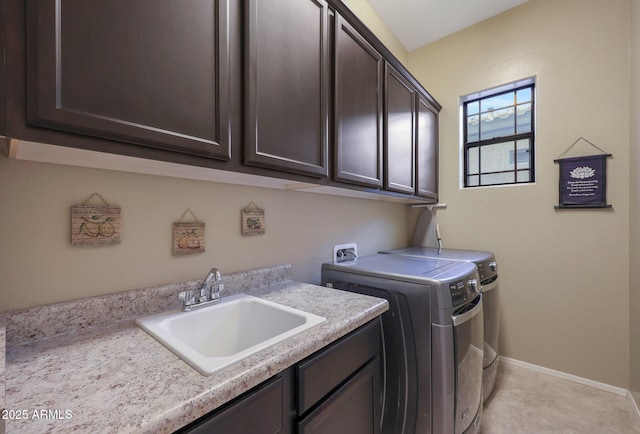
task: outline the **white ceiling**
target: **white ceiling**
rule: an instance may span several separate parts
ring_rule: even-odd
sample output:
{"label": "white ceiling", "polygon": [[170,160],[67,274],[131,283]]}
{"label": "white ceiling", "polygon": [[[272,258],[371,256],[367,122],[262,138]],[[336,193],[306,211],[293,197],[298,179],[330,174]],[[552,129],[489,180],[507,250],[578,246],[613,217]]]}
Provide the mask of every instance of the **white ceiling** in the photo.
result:
{"label": "white ceiling", "polygon": [[377,12],[408,51],[412,51],[429,43],[456,32],[526,2],[528,0],[368,0],[373,9]]}

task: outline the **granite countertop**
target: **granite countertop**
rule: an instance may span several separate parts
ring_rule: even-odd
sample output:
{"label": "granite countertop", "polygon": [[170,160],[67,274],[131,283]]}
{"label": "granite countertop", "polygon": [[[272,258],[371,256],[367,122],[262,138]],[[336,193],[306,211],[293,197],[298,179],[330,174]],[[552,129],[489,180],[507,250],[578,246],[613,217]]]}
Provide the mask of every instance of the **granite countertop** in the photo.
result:
{"label": "granite countertop", "polygon": [[207,377],[199,373],[128,319],[113,324],[90,327],[37,340],[25,341],[13,336],[10,328],[24,320],[24,311],[7,317],[6,410],[20,411],[25,418],[11,418],[6,425],[6,433],[33,432],[169,433],[189,423],[294,364],[381,314],[389,308],[386,300],[288,280],[285,272],[284,279],[243,292],[326,317],[327,321]]}

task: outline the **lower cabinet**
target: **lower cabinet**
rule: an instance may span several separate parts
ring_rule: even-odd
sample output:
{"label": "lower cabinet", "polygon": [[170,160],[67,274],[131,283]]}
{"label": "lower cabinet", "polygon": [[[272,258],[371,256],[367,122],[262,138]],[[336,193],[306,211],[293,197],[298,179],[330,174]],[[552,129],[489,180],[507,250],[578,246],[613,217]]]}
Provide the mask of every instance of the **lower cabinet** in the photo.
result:
{"label": "lower cabinet", "polygon": [[376,318],[345,337],[310,356],[296,365],[282,372],[227,404],[178,431],[179,433],[262,434],[290,433],[311,434],[379,434],[383,395],[380,357],[382,345],[380,319]]}
{"label": "lower cabinet", "polygon": [[283,416],[287,412],[284,408],[287,391],[287,386],[290,390],[290,383],[286,375],[278,375],[248,392],[231,403],[209,415],[205,416],[192,424],[178,431],[179,433],[203,434],[209,433],[260,434],[292,433],[291,424],[287,422]]}
{"label": "lower cabinet", "polygon": [[380,433],[380,413],[377,398],[380,389],[379,385],[380,379],[379,375],[380,365],[379,358],[376,357],[338,389],[325,399],[319,407],[311,412],[298,423],[298,434],[333,434],[337,433],[354,434],[363,434]]}

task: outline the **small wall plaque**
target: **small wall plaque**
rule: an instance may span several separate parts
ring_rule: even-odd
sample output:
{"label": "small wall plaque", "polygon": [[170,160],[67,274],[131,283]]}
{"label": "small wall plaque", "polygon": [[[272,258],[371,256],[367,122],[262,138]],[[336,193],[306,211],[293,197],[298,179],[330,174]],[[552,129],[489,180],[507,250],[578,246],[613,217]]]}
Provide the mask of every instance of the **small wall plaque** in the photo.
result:
{"label": "small wall plaque", "polygon": [[[205,223],[199,220],[195,214],[189,209],[187,209],[179,220],[178,222],[173,223],[173,247],[172,251],[174,256],[181,256],[185,255],[205,252]],[[182,222],[187,212],[191,214],[195,220],[195,222]]]}
{"label": "small wall plaque", "polygon": [[248,206],[241,211],[242,234],[243,236],[250,235],[260,235],[265,233],[265,211],[262,209],[256,206],[254,202],[250,202]]}
{"label": "small wall plaque", "polygon": [[[81,204],[77,205],[71,207],[71,244],[78,246],[99,246],[120,244],[121,240],[121,207],[111,206],[99,193],[94,193]],[[92,205],[89,203],[95,196],[103,203],[99,205]]]}

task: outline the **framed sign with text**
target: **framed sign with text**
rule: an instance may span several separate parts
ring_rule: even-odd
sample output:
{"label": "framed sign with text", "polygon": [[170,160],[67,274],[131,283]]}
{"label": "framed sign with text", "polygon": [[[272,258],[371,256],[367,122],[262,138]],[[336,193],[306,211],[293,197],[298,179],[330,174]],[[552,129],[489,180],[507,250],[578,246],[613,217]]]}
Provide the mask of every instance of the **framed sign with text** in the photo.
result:
{"label": "framed sign with text", "polygon": [[606,195],[606,161],[610,154],[593,155],[558,159],[560,173],[559,180],[559,205],[555,208],[609,208],[612,206],[607,204]]}

